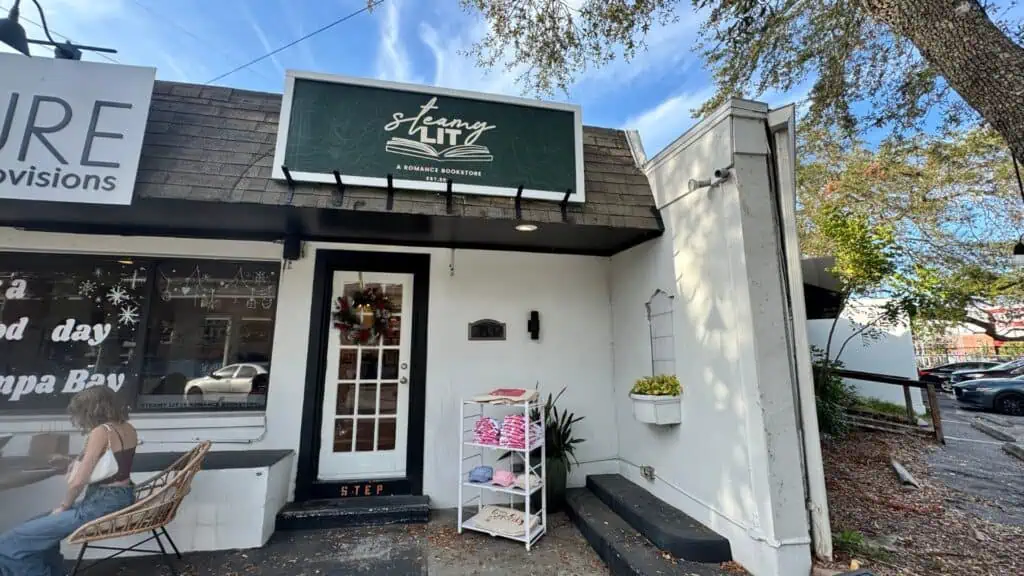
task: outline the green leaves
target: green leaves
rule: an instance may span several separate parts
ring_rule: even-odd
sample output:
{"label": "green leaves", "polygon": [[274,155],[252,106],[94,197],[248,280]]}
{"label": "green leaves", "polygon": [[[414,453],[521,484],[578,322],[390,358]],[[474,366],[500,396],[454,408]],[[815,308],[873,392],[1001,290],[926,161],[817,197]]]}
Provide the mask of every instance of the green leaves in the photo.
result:
{"label": "green leaves", "polygon": [[674,375],[663,375],[658,375],[640,378],[635,383],[630,392],[630,394],[660,396],[679,396],[681,393],[681,386],[678,378]]}
{"label": "green leaves", "polygon": [[[555,404],[565,391],[567,387],[563,387],[557,395],[553,396],[549,393],[543,408],[546,426],[545,433],[546,454],[548,458],[559,458],[565,463],[567,472],[571,471],[574,462],[578,464],[575,451],[577,446],[585,440],[574,436],[573,426],[585,418],[564,410],[559,410]],[[539,410],[535,409],[531,415],[531,419],[539,419],[540,415]]]}

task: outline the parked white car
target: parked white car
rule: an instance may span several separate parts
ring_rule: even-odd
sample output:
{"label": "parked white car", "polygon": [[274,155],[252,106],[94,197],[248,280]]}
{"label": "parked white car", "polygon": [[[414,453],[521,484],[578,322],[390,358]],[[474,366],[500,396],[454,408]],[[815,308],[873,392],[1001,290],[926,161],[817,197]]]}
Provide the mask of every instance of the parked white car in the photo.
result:
{"label": "parked white car", "polygon": [[269,374],[266,365],[255,363],[240,363],[225,366],[206,376],[193,379],[187,382],[185,388],[185,397],[195,397],[200,396],[204,401],[215,400],[245,400],[253,390],[254,379],[261,375]]}

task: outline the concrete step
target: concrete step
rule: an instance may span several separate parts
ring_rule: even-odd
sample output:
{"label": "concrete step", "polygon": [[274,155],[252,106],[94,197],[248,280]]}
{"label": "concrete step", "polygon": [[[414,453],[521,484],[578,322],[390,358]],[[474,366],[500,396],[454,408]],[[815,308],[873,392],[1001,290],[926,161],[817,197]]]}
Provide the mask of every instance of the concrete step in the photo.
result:
{"label": "concrete step", "polygon": [[696,562],[722,563],[732,559],[730,545],[728,540],[619,474],[605,474],[587,476],[587,486],[601,501],[659,548],[675,557]]}
{"label": "concrete step", "polygon": [[298,503],[290,503],[279,512],[276,521],[276,530],[285,531],[324,529],[345,527],[424,523],[428,522],[430,517],[429,498],[425,496],[400,495],[398,496],[352,497],[341,499],[315,500]]}
{"label": "concrete step", "polygon": [[660,550],[607,506],[588,488],[572,488],[566,492],[566,504],[568,515],[591,546],[605,562],[614,576],[721,576],[727,574],[716,564],[707,564],[675,559]]}

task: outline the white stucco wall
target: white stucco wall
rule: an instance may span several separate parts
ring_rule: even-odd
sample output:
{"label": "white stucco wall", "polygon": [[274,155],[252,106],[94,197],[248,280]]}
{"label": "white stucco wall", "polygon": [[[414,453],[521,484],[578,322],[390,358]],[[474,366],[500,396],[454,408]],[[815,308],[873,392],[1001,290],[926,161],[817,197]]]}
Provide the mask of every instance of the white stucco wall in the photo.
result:
{"label": "white stucco wall", "polygon": [[[302,259],[290,263],[280,276],[268,406],[265,415],[219,413],[162,415],[140,414],[133,418],[143,440],[142,451],[180,451],[202,439],[214,440],[214,450],[269,449],[298,450],[306,368],[315,253],[318,248],[426,253],[431,254],[424,479],[424,490],[435,508],[456,507],[460,399],[498,387],[541,387],[542,393],[568,388],[559,405],[587,417],[577,425],[578,435],[588,440],[579,446],[577,455],[582,464],[569,481],[580,486],[586,474],[615,471],[618,449],[612,393],[611,322],[608,258],[487,251],[455,251],[455,275],[450,274],[451,250],[442,249],[308,243]],[[280,260],[281,245],[272,243],[134,237],[130,238],[51,234],[0,229],[0,250],[205,257],[233,259]],[[0,432],[28,433],[71,429],[64,418],[14,417],[0,420]],[[508,339],[503,342],[467,342],[466,324],[485,316],[507,323]],[[530,341],[526,326],[530,310],[540,311],[541,340]],[[9,454],[27,447],[27,437],[11,444]],[[74,436],[71,450],[80,450],[81,436]],[[293,494],[295,471],[293,467],[289,494]]]}
{"label": "white stucco wall", "polygon": [[[917,379],[916,359],[912,334],[908,323],[876,329],[877,339],[863,338],[855,333],[875,318],[875,312],[880,302],[863,301],[841,313],[832,340],[832,357],[837,354],[845,341],[852,336],[839,359],[848,369]],[[905,401],[902,387],[893,385],[858,380],[846,379],[860,395],[904,406]],[[829,319],[807,321],[811,344],[824,350],[828,342],[828,337],[833,321]],[[911,389],[911,397],[916,411],[923,414],[925,407],[920,389]]]}
{"label": "white stucco wall", "polygon": [[[810,546],[791,368],[787,349],[778,243],[767,180],[763,106],[739,103],[700,124],[652,161],[648,171],[667,228],[664,236],[611,258],[615,393],[622,461],[620,472],[729,539],[735,559],[757,576],[807,574],[810,568]],[[684,386],[681,425],[656,428],[634,421],[627,394],[634,380],[650,373],[650,343],[643,305],[657,288],[674,295],[675,372]],[[719,185],[688,192],[687,180],[709,178],[714,169],[734,164],[734,176]],[[652,482],[641,478],[637,466],[653,465],[658,478]]]}

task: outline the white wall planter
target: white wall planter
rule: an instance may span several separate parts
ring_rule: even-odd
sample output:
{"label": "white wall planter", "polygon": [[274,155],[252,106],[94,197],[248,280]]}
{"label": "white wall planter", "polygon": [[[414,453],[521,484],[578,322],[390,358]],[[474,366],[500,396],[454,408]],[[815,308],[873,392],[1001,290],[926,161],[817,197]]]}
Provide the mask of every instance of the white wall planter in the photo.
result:
{"label": "white wall planter", "polygon": [[630,394],[633,404],[633,414],[636,420],[642,423],[661,425],[679,424],[681,420],[681,396],[663,396]]}

